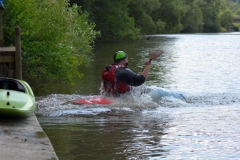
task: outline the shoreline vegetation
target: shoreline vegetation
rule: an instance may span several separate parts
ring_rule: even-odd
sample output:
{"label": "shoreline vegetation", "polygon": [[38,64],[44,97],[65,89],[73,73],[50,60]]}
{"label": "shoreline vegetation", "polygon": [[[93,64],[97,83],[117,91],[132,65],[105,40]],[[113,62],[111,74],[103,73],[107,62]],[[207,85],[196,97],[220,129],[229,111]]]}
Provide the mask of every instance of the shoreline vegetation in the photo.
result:
{"label": "shoreline vegetation", "polygon": [[82,73],[78,73],[78,68],[83,65],[90,66],[93,55],[92,51],[95,43],[106,41],[132,41],[144,39],[151,39],[151,36],[143,38],[142,35],[163,34],[190,33],[217,33],[232,30],[238,31],[240,27],[239,24],[233,22],[234,17],[240,16],[240,0],[176,0],[123,0],[119,1],[105,0],[44,0],[5,0],[5,6],[3,14],[4,46],[14,46],[14,28],[20,25],[22,32],[21,31],[23,70],[23,78],[32,84],[47,83],[70,83],[74,85],[73,77],[83,77]]}

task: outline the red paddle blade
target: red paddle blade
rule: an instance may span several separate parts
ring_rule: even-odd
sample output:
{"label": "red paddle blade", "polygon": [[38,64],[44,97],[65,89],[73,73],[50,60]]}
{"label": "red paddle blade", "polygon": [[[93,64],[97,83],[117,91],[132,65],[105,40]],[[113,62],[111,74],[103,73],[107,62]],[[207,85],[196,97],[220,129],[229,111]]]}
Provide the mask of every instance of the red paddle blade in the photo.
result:
{"label": "red paddle blade", "polygon": [[104,104],[108,105],[113,103],[113,101],[108,98],[104,97],[93,97],[89,98],[83,99],[78,99],[74,101],[73,100],[73,104]]}

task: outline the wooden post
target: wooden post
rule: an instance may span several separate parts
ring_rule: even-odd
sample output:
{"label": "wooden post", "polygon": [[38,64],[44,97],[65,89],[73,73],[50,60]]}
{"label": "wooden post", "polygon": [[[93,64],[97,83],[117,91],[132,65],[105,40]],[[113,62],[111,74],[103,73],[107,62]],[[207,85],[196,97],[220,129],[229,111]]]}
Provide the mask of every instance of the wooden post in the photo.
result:
{"label": "wooden post", "polygon": [[3,15],[3,9],[0,5],[0,45],[1,47],[4,46],[3,33],[3,18],[2,13]]}
{"label": "wooden post", "polygon": [[20,27],[16,27],[15,30],[15,45],[16,49],[15,56],[15,78],[18,79],[22,79],[22,64],[21,49],[21,31]]}

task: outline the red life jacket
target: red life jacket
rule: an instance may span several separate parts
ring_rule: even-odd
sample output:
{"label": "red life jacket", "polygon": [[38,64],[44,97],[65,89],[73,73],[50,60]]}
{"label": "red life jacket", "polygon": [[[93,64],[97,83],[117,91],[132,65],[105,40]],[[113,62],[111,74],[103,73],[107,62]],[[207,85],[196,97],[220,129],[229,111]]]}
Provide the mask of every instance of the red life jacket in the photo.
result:
{"label": "red life jacket", "polygon": [[122,67],[126,68],[125,66],[121,65],[117,65],[111,64],[113,65],[109,65],[106,67],[105,68],[102,73],[102,78],[104,90],[109,93],[116,94],[124,93],[130,91],[131,87],[127,84],[121,81],[117,80],[117,78],[115,76],[115,72],[117,68]]}

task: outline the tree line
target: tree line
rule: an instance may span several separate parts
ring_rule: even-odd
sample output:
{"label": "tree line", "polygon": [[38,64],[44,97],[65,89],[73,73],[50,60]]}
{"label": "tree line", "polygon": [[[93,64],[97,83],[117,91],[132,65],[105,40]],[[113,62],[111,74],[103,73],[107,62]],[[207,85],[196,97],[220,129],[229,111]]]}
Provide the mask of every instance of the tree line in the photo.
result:
{"label": "tree line", "polygon": [[139,35],[147,34],[176,33],[198,33],[202,32],[206,33],[215,32],[221,32],[232,26],[233,19],[236,15],[240,16],[240,4],[239,0],[120,0],[116,1],[110,0],[70,0],[70,4],[76,4],[81,7],[82,11],[89,16],[89,21],[96,23],[96,30],[101,32],[101,36],[99,40],[117,40],[135,39],[139,38]]}
{"label": "tree line", "polygon": [[62,82],[73,83],[73,78],[77,76],[82,77],[82,74],[78,72],[78,67],[82,65],[89,65],[91,61],[93,45],[95,41],[112,41],[135,40],[141,39],[141,35],[151,34],[172,33],[220,32],[233,25],[232,21],[235,16],[240,16],[240,0],[5,0],[5,6],[3,14],[4,46],[10,46],[14,45],[14,29],[17,25],[21,27],[22,56],[23,58],[23,78],[35,84],[50,82]]}

